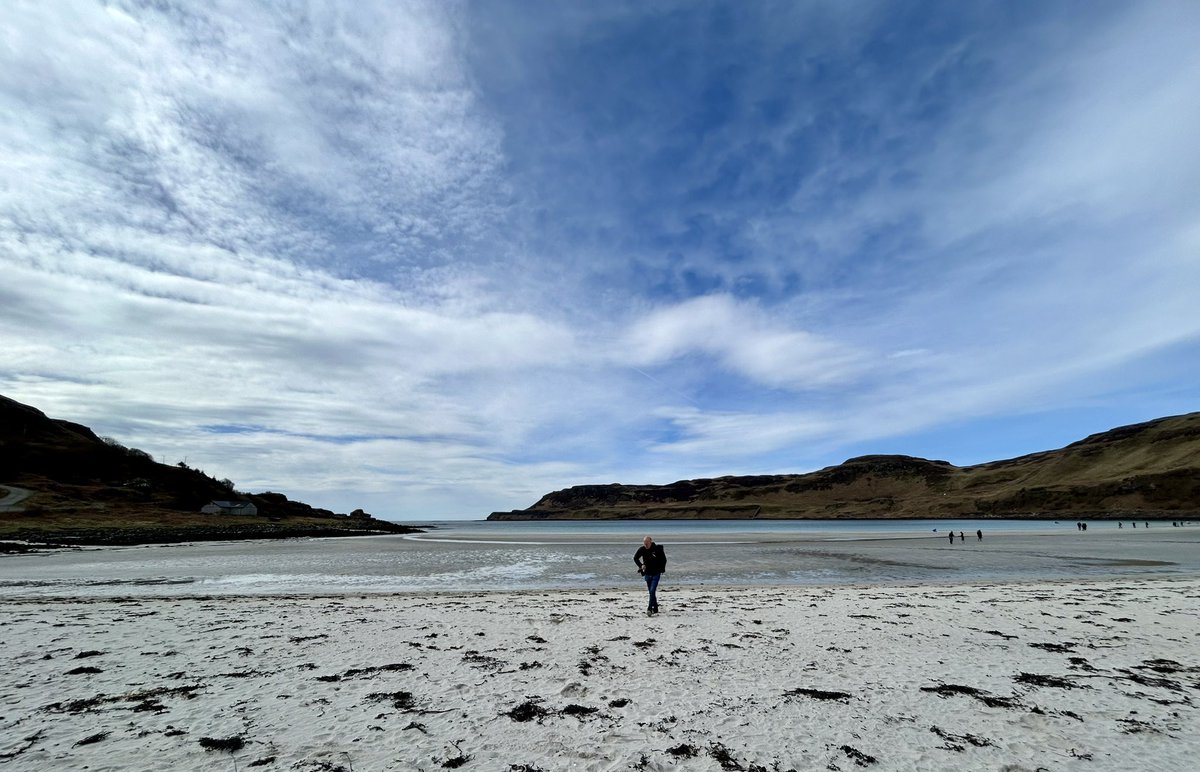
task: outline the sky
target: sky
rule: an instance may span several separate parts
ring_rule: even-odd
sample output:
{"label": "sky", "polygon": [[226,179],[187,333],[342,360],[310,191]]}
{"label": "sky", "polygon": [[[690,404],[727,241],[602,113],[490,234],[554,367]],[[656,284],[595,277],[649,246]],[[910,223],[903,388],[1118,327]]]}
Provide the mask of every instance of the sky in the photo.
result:
{"label": "sky", "polygon": [[807,472],[869,453],[901,453],[969,465],[1058,447],[1111,427],[1200,410],[1200,4],[1193,2],[706,2],[702,0],[334,2],[10,1],[0,6],[0,393],[172,463],[184,462],[251,493],[270,490],[343,513],[359,507],[386,519],[481,518],[571,485]]}

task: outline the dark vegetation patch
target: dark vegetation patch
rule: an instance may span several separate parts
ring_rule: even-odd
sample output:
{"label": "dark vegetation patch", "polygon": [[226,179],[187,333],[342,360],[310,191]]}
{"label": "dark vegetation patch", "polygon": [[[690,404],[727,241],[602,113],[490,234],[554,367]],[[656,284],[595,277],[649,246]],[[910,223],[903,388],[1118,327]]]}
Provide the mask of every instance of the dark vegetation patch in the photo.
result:
{"label": "dark vegetation patch", "polygon": [[578,668],[581,675],[588,676],[592,668],[609,662],[608,658],[601,653],[601,648],[596,644],[585,649],[586,656],[581,659],[578,664]]}
{"label": "dark vegetation patch", "polygon": [[259,677],[271,675],[271,673],[250,669],[252,670],[234,671],[226,673],[217,674],[216,677],[237,678],[246,678]]}
{"label": "dark vegetation patch", "polygon": [[335,674],[322,676],[318,676],[316,680],[324,682],[336,682],[346,678],[350,678],[374,675],[381,672],[399,672],[408,671],[413,669],[413,665],[406,663],[395,663],[387,665],[367,667],[363,668],[353,668],[341,674]]}
{"label": "dark vegetation patch", "polygon": [[199,744],[207,750],[215,750],[229,752],[237,751],[243,748],[245,744],[244,740],[239,735],[226,738],[219,738],[203,737],[199,740]]}
{"label": "dark vegetation patch", "polygon": [[516,722],[524,723],[533,720],[539,720],[549,714],[548,711],[538,703],[541,702],[535,698],[526,700],[501,715],[505,715]]}
{"label": "dark vegetation patch", "polygon": [[921,691],[934,693],[943,698],[955,695],[963,695],[972,697],[989,707],[1016,708],[1022,707],[1021,703],[1014,698],[996,696],[986,691],[964,685],[952,684],[942,684],[934,687],[920,687]]}
{"label": "dark vegetation patch", "polygon": [[561,711],[563,715],[585,716],[594,714],[598,712],[598,708],[579,705],[577,704],[569,704]]}
{"label": "dark vegetation patch", "polygon": [[369,700],[377,702],[390,702],[394,709],[405,711],[416,711],[416,705],[412,692],[402,690],[393,692],[375,692],[368,695]]}
{"label": "dark vegetation patch", "polygon": [[1075,648],[1075,644],[1043,643],[1030,643],[1029,646],[1054,653],[1069,653],[1073,652]]}
{"label": "dark vegetation patch", "polygon": [[82,739],[73,744],[73,747],[77,746],[86,745],[97,743],[102,741],[109,736],[109,732],[98,732]]}
{"label": "dark vegetation patch", "polygon": [[628,705],[630,701],[624,698],[619,698],[613,700],[608,703],[608,706],[614,708],[620,708],[624,707]]}
{"label": "dark vegetation patch", "polygon": [[796,688],[782,693],[786,697],[806,697],[814,699],[823,700],[846,701],[852,696],[848,693],[806,688]]}
{"label": "dark vegetation patch", "polygon": [[124,702],[132,703],[134,706],[143,705],[149,702],[157,702],[157,698],[162,697],[176,696],[188,699],[195,698],[194,692],[201,688],[200,684],[189,686],[170,688],[159,688],[132,692],[116,696],[99,695],[91,698],[49,704],[43,709],[49,712],[68,713],[81,713],[90,711],[103,705]]}
{"label": "dark vegetation patch", "polygon": [[688,744],[684,743],[674,747],[666,749],[666,753],[667,753],[677,758],[690,758],[695,757],[698,753],[698,749]]}
{"label": "dark vegetation patch", "polygon": [[843,745],[839,747],[857,766],[865,767],[877,762],[877,758],[848,745]]}
{"label": "dark vegetation patch", "polygon": [[74,659],[80,659],[104,655],[106,652],[95,650],[88,650],[77,653],[74,657]]}
{"label": "dark vegetation patch", "polygon": [[713,759],[719,763],[722,769],[731,771],[744,769],[730,751],[724,745],[715,742],[710,745],[708,750]]}
{"label": "dark vegetation patch", "polygon": [[461,749],[455,743],[454,748],[458,755],[447,759],[441,763],[441,768],[453,769],[461,767],[468,763],[473,757],[462,753]]}
{"label": "dark vegetation patch", "polygon": [[1134,718],[1124,718],[1116,720],[1118,724],[1122,725],[1122,733],[1129,734],[1152,733],[1157,734],[1161,731],[1151,724]]}
{"label": "dark vegetation patch", "polygon": [[497,658],[485,655],[473,650],[469,650],[462,656],[462,661],[472,667],[484,670],[498,670],[505,664]]}
{"label": "dark vegetation patch", "polygon": [[1077,688],[1091,688],[1085,685],[1077,683],[1071,679],[1058,676],[1041,674],[1035,674],[1022,672],[1013,679],[1018,683],[1032,686],[1058,688],[1070,689]]}
{"label": "dark vegetation patch", "polygon": [[1168,674],[1181,673],[1200,673],[1200,668],[1184,666],[1174,660],[1164,659],[1145,660],[1143,664],[1135,667],[1142,669],[1148,669],[1155,672]]}
{"label": "dark vegetation patch", "polygon": [[24,745],[8,752],[0,753],[0,761],[5,761],[17,757],[31,748],[41,739],[44,730],[40,730],[32,735],[23,738]]}
{"label": "dark vegetation patch", "polygon": [[[1122,669],[1117,672],[1122,673],[1122,678],[1143,686],[1166,689],[1176,692],[1183,692],[1183,686],[1177,681],[1168,678],[1157,676],[1151,676],[1135,672],[1128,670]],[[1199,684],[1196,688],[1200,688]]]}
{"label": "dark vegetation patch", "polygon": [[977,747],[995,747],[995,744],[989,739],[970,734],[958,735],[947,732],[936,726],[931,726],[929,730],[945,741],[944,749],[962,753],[966,748],[965,743]]}
{"label": "dark vegetation patch", "polygon": [[104,672],[101,668],[89,666],[80,666],[67,671],[66,670],[66,675],[96,674]]}
{"label": "dark vegetation patch", "polygon": [[353,772],[352,765],[349,767],[323,760],[304,760],[293,765],[290,769],[299,772]]}

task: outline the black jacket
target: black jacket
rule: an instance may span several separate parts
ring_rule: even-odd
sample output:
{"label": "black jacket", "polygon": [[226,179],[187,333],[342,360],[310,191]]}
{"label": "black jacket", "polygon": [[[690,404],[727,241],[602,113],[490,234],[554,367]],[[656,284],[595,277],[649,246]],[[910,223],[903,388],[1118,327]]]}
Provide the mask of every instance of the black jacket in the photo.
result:
{"label": "black jacket", "polygon": [[640,546],[634,555],[634,561],[645,575],[656,575],[665,573],[665,569],[667,560],[663,546],[657,543],[652,543],[650,547]]}

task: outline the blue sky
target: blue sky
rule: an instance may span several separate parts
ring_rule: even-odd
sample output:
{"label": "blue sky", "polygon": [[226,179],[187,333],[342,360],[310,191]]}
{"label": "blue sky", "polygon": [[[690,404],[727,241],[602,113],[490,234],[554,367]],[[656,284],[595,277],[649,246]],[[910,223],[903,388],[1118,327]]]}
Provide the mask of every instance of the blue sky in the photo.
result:
{"label": "blue sky", "polygon": [[1195,410],[1200,404],[1200,89],[1200,6],[1194,3],[513,2],[210,3],[5,3],[0,19],[0,393],[89,426],[168,463],[184,460],[249,491],[276,490],[317,505],[396,518],[471,517],[528,505],[548,491],[580,483],[654,483],[725,474],[805,472],[868,452],[909,453],[965,465],[1051,448],[1118,425]]}

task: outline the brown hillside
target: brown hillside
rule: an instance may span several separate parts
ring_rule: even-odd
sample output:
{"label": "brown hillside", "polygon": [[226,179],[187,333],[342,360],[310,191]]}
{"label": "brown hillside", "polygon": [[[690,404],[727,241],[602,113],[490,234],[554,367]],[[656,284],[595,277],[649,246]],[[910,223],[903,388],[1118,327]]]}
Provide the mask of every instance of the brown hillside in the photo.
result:
{"label": "brown hillside", "polygon": [[[294,501],[279,493],[248,494],[236,491],[229,480],[217,480],[182,463],[172,466],[155,462],[147,453],[98,436],[86,426],[49,418],[37,409],[0,395],[0,486],[0,502],[14,489],[27,490],[32,495],[0,510],[0,538],[79,543],[134,543],[313,535],[347,535],[371,532],[406,532],[414,530],[372,518],[359,510],[349,517]],[[251,501],[257,508],[257,515],[236,516],[200,514],[199,509],[213,500]]]}
{"label": "brown hillside", "polygon": [[1111,517],[1180,518],[1200,515],[1200,412],[1118,428],[1085,438],[1064,448],[970,467],[904,456],[864,456],[808,474],[687,480],[665,485],[606,485],[578,486],[550,493],[526,510],[493,513],[488,519],[662,519],[993,517]]}

